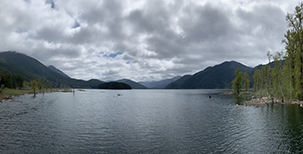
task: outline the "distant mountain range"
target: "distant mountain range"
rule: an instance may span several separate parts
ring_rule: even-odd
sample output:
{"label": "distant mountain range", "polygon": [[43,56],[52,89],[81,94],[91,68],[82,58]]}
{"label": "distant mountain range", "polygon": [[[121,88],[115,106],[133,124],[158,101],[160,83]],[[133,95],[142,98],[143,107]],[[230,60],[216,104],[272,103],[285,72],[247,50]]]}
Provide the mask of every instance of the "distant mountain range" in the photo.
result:
{"label": "distant mountain range", "polygon": [[148,88],[142,85],[141,84],[128,79],[122,79],[120,80],[115,81],[117,82],[121,82],[129,85],[129,87],[130,85],[132,89],[148,89]]}
{"label": "distant mountain range", "polygon": [[[115,81],[129,85],[133,89],[176,89],[214,89],[231,88],[231,81],[235,78],[234,71],[239,67],[242,72],[247,72],[250,76],[252,86],[253,82],[253,74],[254,68],[248,67],[240,63],[233,61],[225,62],[218,65],[212,66],[214,67],[209,67],[192,75],[176,76],[176,77],[159,81],[143,82],[138,83],[128,79],[123,79]],[[63,72],[52,65],[47,67],[37,60],[24,54],[19,53],[15,52],[8,51],[6,52],[0,52],[0,73],[9,73],[17,75],[18,74],[22,75],[27,81],[33,80],[39,78],[43,78],[51,82],[54,87],[66,86],[70,87],[81,88],[100,88],[100,84],[107,85],[106,83],[97,79],[92,79],[87,81],[71,78]]]}
{"label": "distant mountain range", "polygon": [[182,84],[193,75],[185,75],[183,76],[177,80],[168,84],[165,88],[166,89],[178,89],[180,87],[181,89]]}
{"label": "distant mountain range", "polygon": [[158,81],[142,82],[138,82],[142,85],[150,89],[163,89],[169,84],[181,78],[181,76],[177,76],[169,79],[166,79]]}

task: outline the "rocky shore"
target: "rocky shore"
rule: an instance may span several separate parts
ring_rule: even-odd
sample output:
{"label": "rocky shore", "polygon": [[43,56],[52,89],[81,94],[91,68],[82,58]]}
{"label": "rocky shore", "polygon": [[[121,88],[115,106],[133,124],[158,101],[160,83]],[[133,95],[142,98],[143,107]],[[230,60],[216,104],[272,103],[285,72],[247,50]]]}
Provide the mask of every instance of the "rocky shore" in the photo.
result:
{"label": "rocky shore", "polygon": [[303,107],[303,101],[297,101],[287,102],[283,102],[279,99],[275,98],[274,99],[273,103],[269,97],[262,97],[258,98],[252,97],[252,99],[248,101],[245,101],[243,104],[243,105],[248,106],[252,106],[259,107],[267,105],[274,103],[287,104],[297,104],[301,106],[299,107]]}
{"label": "rocky shore", "polygon": [[[243,105],[248,106],[253,106],[258,107],[263,106],[269,104],[273,103],[272,102],[268,97],[264,97],[256,98],[253,97],[251,100],[247,101],[244,102]],[[274,102],[276,102],[275,99]]]}
{"label": "rocky shore", "polygon": [[[250,91],[246,92],[240,92],[242,93],[238,96],[243,98],[248,96],[249,99],[251,96],[251,99],[244,101],[242,101],[238,104],[237,105],[251,106],[260,107],[267,105],[273,104],[274,103],[287,104],[296,104],[303,108],[303,101],[293,101],[289,102],[289,101],[282,102],[281,99],[275,98],[274,99],[272,103],[272,101],[270,98],[271,97],[259,97],[254,95],[254,92]],[[228,91],[228,92],[221,93],[221,95],[234,95],[232,91]]]}

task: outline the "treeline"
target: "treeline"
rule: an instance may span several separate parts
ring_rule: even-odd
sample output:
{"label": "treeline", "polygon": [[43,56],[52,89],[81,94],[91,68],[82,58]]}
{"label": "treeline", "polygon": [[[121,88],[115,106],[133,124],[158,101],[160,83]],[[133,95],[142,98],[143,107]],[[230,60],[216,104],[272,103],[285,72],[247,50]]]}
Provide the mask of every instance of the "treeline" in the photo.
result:
{"label": "treeline", "polygon": [[294,13],[288,13],[286,17],[286,21],[289,27],[285,34],[284,33],[285,38],[282,42],[285,44],[285,48],[286,52],[277,52],[275,55],[267,54],[270,63],[273,59],[274,66],[270,67],[270,65],[264,66],[260,69],[256,69],[254,75],[254,80],[255,82],[254,87],[257,92],[263,91],[268,96],[272,99],[275,97],[280,97],[283,101],[287,100],[289,101],[296,100],[303,101],[303,3],[301,2],[295,9]]}
{"label": "treeline", "polygon": [[246,72],[242,75],[242,73],[238,67],[235,72],[236,77],[235,78],[232,83],[233,91],[236,95],[239,95],[242,90],[243,87],[246,92],[250,87],[250,83],[249,76]]}
{"label": "treeline", "polygon": [[13,75],[9,73],[5,74],[0,74],[0,84],[1,88],[18,89],[16,88],[20,89],[23,88],[24,84],[24,80],[25,81],[23,76],[19,75]]}
{"label": "treeline", "polygon": [[1,75],[0,73],[0,88],[2,89],[6,88],[11,89],[20,89],[24,88],[24,86],[33,90],[34,92],[34,93],[38,90],[48,89],[52,89],[51,81],[50,83],[48,80],[44,80],[44,82],[41,78],[35,79],[37,80],[32,80],[28,82],[25,80],[23,76],[18,74],[19,75],[13,75],[10,73],[5,73],[7,74],[2,73]]}
{"label": "treeline", "polygon": [[[291,98],[291,95],[288,95],[289,87],[290,86],[288,82],[289,82],[289,75],[285,72],[289,72],[288,67],[286,64],[286,59],[285,61],[286,54],[282,51],[283,52],[278,52],[274,54],[276,55],[271,55],[269,51],[267,54],[268,60],[269,61],[268,65],[263,66],[259,69],[255,68],[253,79],[254,77],[254,89],[257,95],[263,96],[267,96],[269,98],[273,101],[275,96],[281,98],[282,102],[287,98],[287,99]],[[289,86],[287,86],[287,82],[288,84]]]}

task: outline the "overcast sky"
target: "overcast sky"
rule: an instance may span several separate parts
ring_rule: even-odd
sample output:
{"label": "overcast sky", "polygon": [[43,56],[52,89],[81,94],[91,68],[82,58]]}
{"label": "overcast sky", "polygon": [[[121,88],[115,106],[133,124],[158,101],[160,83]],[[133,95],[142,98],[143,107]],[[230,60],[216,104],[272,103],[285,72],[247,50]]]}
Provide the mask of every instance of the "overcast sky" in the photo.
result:
{"label": "overcast sky", "polygon": [[283,50],[285,45],[281,43],[287,28],[285,17],[287,12],[293,12],[299,1],[283,0],[177,0],[68,0],[0,0],[0,51],[15,51],[26,54],[35,58],[46,65],[53,65],[67,74],[71,77],[86,80],[93,78],[105,81],[126,78],[136,81],[146,81],[166,79],[179,75],[192,74],[214,65],[224,62],[234,60],[251,67],[267,62],[266,51],[276,52]]}

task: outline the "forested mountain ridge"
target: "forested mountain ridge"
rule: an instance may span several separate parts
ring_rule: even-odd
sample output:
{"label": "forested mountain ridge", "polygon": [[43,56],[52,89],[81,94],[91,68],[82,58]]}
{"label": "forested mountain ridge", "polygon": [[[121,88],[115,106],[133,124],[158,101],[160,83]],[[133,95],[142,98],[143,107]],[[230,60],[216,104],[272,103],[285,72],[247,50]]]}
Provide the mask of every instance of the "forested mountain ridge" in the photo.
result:
{"label": "forested mountain ridge", "polygon": [[192,75],[185,75],[183,76],[177,80],[173,82],[172,82],[165,87],[165,89],[181,89],[183,82],[190,78]]}
{"label": "forested mountain ridge", "polygon": [[216,65],[212,67],[208,67],[202,71],[198,72],[191,76],[185,76],[167,86],[166,89],[214,89],[231,88],[231,83],[232,81],[235,77],[235,71],[239,66],[239,69],[243,72],[247,72],[248,74],[252,74],[254,69],[250,67],[248,67],[242,64],[235,61],[230,61],[228,62],[224,62],[218,65]]}
{"label": "forested mountain ridge", "polygon": [[133,89],[148,89],[148,88],[138,83],[128,79],[120,79],[122,80],[118,80],[115,82],[119,82],[127,84]]}
{"label": "forested mountain ridge", "polygon": [[56,66],[51,65],[47,67],[51,69],[51,70],[64,76],[70,78],[70,77],[60,70],[55,67]]}
{"label": "forested mountain ridge", "polygon": [[35,80],[39,78],[42,78],[49,81],[52,85],[54,87],[66,86],[70,87],[81,88],[97,88],[98,85],[103,83],[103,82],[95,79],[87,81],[75,79],[69,77],[61,74],[47,67],[43,64],[37,60],[24,54],[23,54],[16,52],[11,51],[8,51],[4,52],[0,52],[0,71],[4,73],[9,73],[17,75],[18,74],[24,76],[25,80],[29,81],[31,80]]}
{"label": "forested mountain ridge", "polygon": [[[19,74],[23,76],[26,81],[35,80],[39,78],[42,78],[49,81],[52,85],[54,87],[66,86],[74,88],[98,88],[98,86],[104,82],[96,79],[92,79],[88,81],[80,80],[71,78],[63,72],[56,68],[52,66],[47,67],[37,60],[24,54],[8,51],[10,52],[0,52],[0,72],[5,73],[9,73],[17,75]],[[178,76],[177,77],[153,83],[156,86],[152,88],[160,88],[166,84],[166,89],[204,89],[227,88],[231,88],[231,82],[235,76],[234,71],[239,67],[242,72],[248,72],[252,82],[253,71],[254,69],[234,61],[224,62],[221,64],[211,67],[209,67],[193,75],[186,75],[182,77]],[[134,89],[146,89],[147,87],[128,79],[122,79],[117,82],[122,82],[128,84]],[[158,85],[154,83],[160,83]]]}

